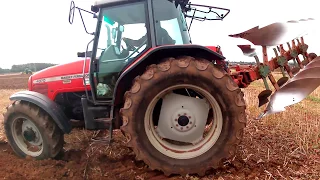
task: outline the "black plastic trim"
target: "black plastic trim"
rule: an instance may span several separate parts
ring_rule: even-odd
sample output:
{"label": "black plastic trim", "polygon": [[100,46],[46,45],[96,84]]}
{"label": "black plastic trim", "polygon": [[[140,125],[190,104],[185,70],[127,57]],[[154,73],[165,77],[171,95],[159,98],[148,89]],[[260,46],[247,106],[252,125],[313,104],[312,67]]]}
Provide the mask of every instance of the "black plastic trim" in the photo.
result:
{"label": "black plastic trim", "polygon": [[92,113],[89,109],[88,102],[87,98],[81,98],[82,108],[83,106],[83,112],[85,124],[86,129],[93,129],[97,128],[95,126],[94,118]]}
{"label": "black plastic trim", "polygon": [[53,101],[46,96],[42,94],[36,92],[30,91],[22,91],[14,94],[10,97],[10,100],[15,101],[20,100],[32,103],[36,105],[48,113],[61,130],[65,133],[70,133],[72,129],[71,125],[69,124],[69,120],[59,106]]}

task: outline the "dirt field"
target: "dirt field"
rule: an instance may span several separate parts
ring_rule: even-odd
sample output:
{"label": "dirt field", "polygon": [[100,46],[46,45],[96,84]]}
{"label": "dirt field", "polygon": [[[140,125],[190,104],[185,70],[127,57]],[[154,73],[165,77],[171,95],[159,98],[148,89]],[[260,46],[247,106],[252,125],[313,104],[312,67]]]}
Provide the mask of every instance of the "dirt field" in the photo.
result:
{"label": "dirt field", "polygon": [[[199,179],[314,179],[320,180],[320,88],[314,92],[305,100],[291,107],[285,112],[273,115],[260,121],[253,120],[265,107],[257,108],[257,95],[263,89],[261,81],[251,84],[250,88],[244,89],[248,107],[248,115],[249,119],[243,141],[240,146],[236,156],[232,161],[226,163],[221,169],[209,171],[205,178],[199,178],[196,176],[188,176],[186,177],[174,176],[167,178],[160,172],[149,170],[144,163],[135,161],[134,155],[131,150],[124,146],[123,137],[119,131],[115,131],[115,142],[111,145],[93,143],[89,140],[98,133],[79,129],[74,129],[70,135],[65,135],[66,143],[64,151],[57,160],[47,160],[41,161],[27,160],[23,160],[16,157],[7,143],[1,124],[0,129],[0,178],[7,179],[190,179],[194,180]],[[10,103],[8,97],[13,93],[25,89],[27,85],[27,76],[10,75],[12,76],[0,76],[0,111],[1,115],[5,111],[5,107]]]}
{"label": "dirt field", "polygon": [[0,89],[3,90],[18,89],[27,88],[28,78],[31,75],[21,74],[11,74],[9,75],[0,75]]}

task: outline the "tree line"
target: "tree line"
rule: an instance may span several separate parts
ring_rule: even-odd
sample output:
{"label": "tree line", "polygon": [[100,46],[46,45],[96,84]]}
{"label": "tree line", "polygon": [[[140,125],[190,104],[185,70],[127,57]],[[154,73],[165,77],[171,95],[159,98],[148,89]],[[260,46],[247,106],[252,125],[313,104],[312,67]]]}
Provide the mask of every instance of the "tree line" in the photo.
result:
{"label": "tree line", "polygon": [[28,63],[26,64],[16,65],[12,65],[11,69],[4,69],[0,67],[0,74],[9,73],[13,73],[24,72],[27,68],[33,72],[39,71],[52,66],[56,65],[57,64],[47,63]]}

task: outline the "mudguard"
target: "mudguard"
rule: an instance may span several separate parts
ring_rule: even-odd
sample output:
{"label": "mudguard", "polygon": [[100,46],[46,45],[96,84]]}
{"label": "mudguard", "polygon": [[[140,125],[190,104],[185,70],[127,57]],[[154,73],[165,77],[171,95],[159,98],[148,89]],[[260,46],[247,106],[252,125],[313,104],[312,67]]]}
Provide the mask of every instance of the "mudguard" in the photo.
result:
{"label": "mudguard", "polygon": [[15,101],[20,100],[29,102],[34,104],[41,108],[49,114],[61,130],[65,133],[70,133],[72,128],[70,124],[68,122],[69,120],[64,113],[57,104],[46,96],[42,94],[36,92],[30,91],[23,91],[13,94],[10,98],[10,100]]}

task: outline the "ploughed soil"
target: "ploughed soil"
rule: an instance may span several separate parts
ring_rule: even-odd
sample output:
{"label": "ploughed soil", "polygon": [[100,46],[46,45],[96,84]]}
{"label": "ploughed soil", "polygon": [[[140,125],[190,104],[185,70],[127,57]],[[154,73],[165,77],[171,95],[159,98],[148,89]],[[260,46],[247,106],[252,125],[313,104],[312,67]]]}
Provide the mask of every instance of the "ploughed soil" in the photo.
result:
{"label": "ploughed soil", "polygon": [[[245,130],[244,138],[238,149],[235,157],[226,163],[219,169],[207,171],[205,178],[191,175],[184,177],[174,175],[167,177],[158,171],[152,171],[142,162],[135,160],[135,156],[131,149],[127,148],[124,143],[124,137],[119,130],[114,130],[114,141],[110,144],[92,142],[90,138],[98,136],[102,137],[107,135],[107,131],[103,132],[89,131],[81,129],[74,129],[71,134],[65,136],[66,143],[62,153],[55,159],[38,161],[31,159],[22,159],[17,157],[7,143],[2,127],[3,117],[0,116],[1,127],[0,131],[0,179],[89,179],[169,179],[265,179],[320,179],[320,150],[316,143],[315,146],[308,145],[306,136],[294,134],[294,129],[283,129],[276,123],[272,123],[265,121],[257,121],[253,119],[258,113],[248,113],[248,124]],[[26,75],[12,76],[6,78],[0,77],[0,91],[4,89],[17,89],[26,88]],[[252,98],[257,94],[254,90],[247,89],[246,95]],[[312,113],[308,114],[308,120],[319,117],[319,113]],[[4,112],[3,108],[7,103],[0,102],[0,113]],[[279,122],[284,120],[284,114],[279,116]],[[308,131],[310,132],[315,129],[310,126]],[[296,124],[297,127],[303,128],[302,124]],[[316,120],[318,128],[320,123]],[[320,141],[320,134],[318,138]]]}
{"label": "ploughed soil", "polygon": [[93,132],[89,132],[84,130],[76,130],[70,135],[66,135],[66,143],[64,151],[57,160],[46,160],[38,161],[30,159],[20,159],[13,153],[9,145],[4,142],[0,142],[0,178],[7,179],[220,179],[266,179],[280,179],[284,178],[289,179],[320,179],[320,151],[316,152],[314,155],[308,156],[295,151],[294,145],[290,146],[290,142],[280,135],[273,132],[269,133],[273,129],[263,129],[259,124],[253,122],[246,131],[244,139],[238,150],[236,157],[221,168],[217,170],[208,171],[206,176],[202,178],[190,175],[185,177],[177,176],[165,177],[161,172],[149,170],[147,166],[142,162],[135,161],[135,157],[132,151],[125,146],[123,141],[124,137],[118,130],[114,132],[115,137],[114,141],[111,145],[91,142],[88,139],[93,136]]}
{"label": "ploughed soil", "polygon": [[0,75],[0,89],[20,89],[27,88],[28,80],[28,79],[30,75],[24,74],[9,74],[7,75]]}

